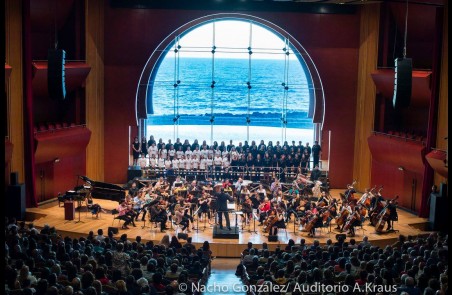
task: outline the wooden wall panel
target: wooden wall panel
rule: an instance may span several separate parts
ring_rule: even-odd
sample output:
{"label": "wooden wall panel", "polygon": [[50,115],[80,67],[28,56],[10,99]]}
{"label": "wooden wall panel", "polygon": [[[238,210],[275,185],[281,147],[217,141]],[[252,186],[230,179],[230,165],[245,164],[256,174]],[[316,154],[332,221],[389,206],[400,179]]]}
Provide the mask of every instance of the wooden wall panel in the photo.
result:
{"label": "wooden wall panel", "polygon": [[358,181],[356,188],[360,191],[364,191],[365,188],[371,186],[371,163],[372,159],[367,140],[374,128],[375,105],[376,89],[371,77],[371,72],[376,70],[378,58],[379,19],[380,17],[380,4],[362,5],[361,7],[360,36],[358,78],[356,112],[356,122],[354,150],[353,178]]}
{"label": "wooden wall panel", "polygon": [[87,126],[92,132],[91,140],[87,148],[87,154],[86,173],[89,178],[99,181],[104,181],[104,1],[98,0],[85,0],[85,12],[86,63],[91,67],[91,71],[88,76],[86,82],[86,122]]}
{"label": "wooden wall panel", "polygon": [[[440,84],[439,97],[438,110],[437,133],[437,137],[436,148],[447,150],[448,148],[447,143],[448,141],[443,139],[448,136],[448,1],[445,2],[443,25],[443,39],[442,50],[441,63]],[[434,178],[434,183],[438,184],[442,182],[446,182],[447,184],[447,179],[443,177],[436,172]]]}
{"label": "wooden wall panel", "polygon": [[25,181],[24,168],[24,130],[23,111],[24,107],[23,102],[23,84],[22,69],[23,65],[22,54],[22,1],[16,0],[7,0],[5,3],[5,47],[6,63],[12,67],[10,78],[6,84],[7,102],[7,111],[8,133],[9,138],[14,147],[11,162],[11,172],[19,172],[19,182],[21,183]]}

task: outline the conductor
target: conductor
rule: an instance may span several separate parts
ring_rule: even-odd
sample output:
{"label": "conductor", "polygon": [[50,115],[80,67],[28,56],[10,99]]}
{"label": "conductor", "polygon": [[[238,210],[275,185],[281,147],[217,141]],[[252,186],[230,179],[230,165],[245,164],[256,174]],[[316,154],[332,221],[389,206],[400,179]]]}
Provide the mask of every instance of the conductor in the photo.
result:
{"label": "conductor", "polygon": [[229,231],[230,229],[231,231],[229,216],[228,212],[227,203],[229,201],[233,201],[234,199],[229,194],[225,193],[223,187],[222,189],[221,187],[220,192],[216,193],[217,203],[217,210],[219,221],[220,229],[223,229],[222,218],[223,214],[224,214],[226,221],[226,225]]}

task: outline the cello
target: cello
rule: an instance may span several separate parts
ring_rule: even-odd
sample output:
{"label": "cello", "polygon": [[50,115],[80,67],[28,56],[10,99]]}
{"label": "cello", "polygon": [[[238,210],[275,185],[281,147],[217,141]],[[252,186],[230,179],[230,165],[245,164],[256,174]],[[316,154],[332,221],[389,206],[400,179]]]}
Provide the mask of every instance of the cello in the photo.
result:
{"label": "cello", "polygon": [[358,202],[358,205],[364,206],[367,209],[369,209],[371,202],[371,196],[373,195],[372,192],[373,191],[376,189],[376,185],[371,189],[370,190],[368,194],[370,195],[366,198],[366,200]]}
{"label": "cello", "polygon": [[343,229],[343,231],[347,231],[351,228],[350,227],[355,221],[360,219],[361,215],[359,211],[358,212],[358,207],[355,207],[355,209],[352,214],[348,217]]}
{"label": "cello", "polygon": [[378,215],[377,220],[378,220],[375,226],[375,229],[377,233],[382,233],[385,225],[389,219],[390,217],[390,211],[388,208],[391,202],[395,202],[399,197],[400,196],[396,196],[395,198],[390,201],[387,202],[385,206]]}
{"label": "cello", "polygon": [[314,216],[310,219],[305,228],[306,231],[310,232],[311,230],[314,226],[320,217],[319,218],[319,214],[314,214]]}
{"label": "cello", "polygon": [[338,217],[335,218],[337,226],[343,225],[345,222],[347,218],[350,213],[349,212],[345,207],[345,205],[344,203],[341,211]]}
{"label": "cello", "polygon": [[328,206],[328,208],[323,212],[322,217],[323,222],[326,222],[330,216],[331,214],[331,210],[335,210],[335,207],[334,206],[337,201],[338,200],[334,199],[333,200],[330,206]]}

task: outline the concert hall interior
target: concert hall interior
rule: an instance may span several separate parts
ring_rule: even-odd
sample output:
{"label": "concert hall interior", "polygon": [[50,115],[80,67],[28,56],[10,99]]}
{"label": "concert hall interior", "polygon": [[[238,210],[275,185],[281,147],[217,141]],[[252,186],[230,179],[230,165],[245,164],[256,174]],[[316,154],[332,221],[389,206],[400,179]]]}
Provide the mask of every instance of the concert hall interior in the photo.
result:
{"label": "concert hall interior", "polygon": [[[271,257],[294,251],[290,259],[296,266],[302,260],[338,258],[374,245],[372,259],[384,260],[384,264],[406,263],[410,254],[417,257],[413,260],[428,263],[431,273],[447,273],[447,265],[435,265],[443,260],[443,248],[447,249],[446,228],[448,193],[448,0],[5,0],[5,99],[3,104],[5,133],[5,234],[12,238],[7,242],[7,261],[13,271],[19,256],[14,249],[16,239],[24,249],[22,238],[36,239],[33,232],[59,233],[48,243],[83,241],[83,247],[94,249],[106,246],[89,239],[101,229],[113,242],[116,254],[123,251],[137,260],[136,237],[150,254],[166,235],[178,237],[185,250],[190,238],[196,250],[192,252],[203,271],[196,278],[206,285],[222,258],[237,259],[236,270],[242,285],[257,285],[252,253],[266,261],[263,248],[267,247]],[[176,47],[183,36],[207,24],[236,20],[262,27],[280,37],[285,52],[295,55],[307,77],[307,117],[312,138],[285,138],[286,115],[295,106],[259,102],[277,114],[277,124],[282,124],[271,144],[252,134],[256,122],[250,111],[250,93],[260,87],[250,73],[260,48],[242,48],[249,68],[248,81],[242,81],[243,125],[229,128],[247,130],[239,147],[239,140],[196,137],[196,125],[190,126],[190,142],[185,144],[187,134],[159,140],[160,136],[149,132],[149,119],[160,102],[151,89],[158,84],[154,80],[166,54],[182,55],[184,47]],[[218,75],[213,78],[218,53],[222,51],[215,43],[207,51],[212,61],[205,70],[210,76],[204,83],[218,109],[227,109],[223,98],[214,98],[222,82]],[[170,130],[179,128],[176,92],[185,89],[183,75],[181,81],[169,76],[174,112],[159,115],[174,118]],[[215,112],[192,115],[208,116],[207,130],[221,130],[220,117]],[[286,96],[291,85],[281,72],[280,97]],[[281,278],[278,269],[266,268],[275,281]],[[402,276],[421,270],[412,262]],[[399,287],[404,284],[398,271],[391,280]],[[162,279],[167,288],[173,283],[164,275]],[[419,248],[427,248],[424,262]],[[173,251],[166,245],[162,257]],[[191,268],[180,261],[179,270]],[[6,290],[20,289],[13,282]],[[383,271],[383,261],[374,263]],[[25,230],[24,223],[37,230]],[[417,286],[422,291],[433,286]],[[446,286],[436,288],[445,294]],[[13,231],[22,230],[18,239]]]}

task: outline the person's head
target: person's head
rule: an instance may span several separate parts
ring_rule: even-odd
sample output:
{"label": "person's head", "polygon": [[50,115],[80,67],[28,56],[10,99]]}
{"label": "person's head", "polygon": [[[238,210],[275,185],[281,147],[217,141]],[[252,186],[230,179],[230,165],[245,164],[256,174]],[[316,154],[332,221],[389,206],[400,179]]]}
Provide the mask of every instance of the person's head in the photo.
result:
{"label": "person's head", "polygon": [[123,280],[118,280],[117,282],[116,280],[115,286],[118,291],[123,292],[127,292],[126,282]]}

